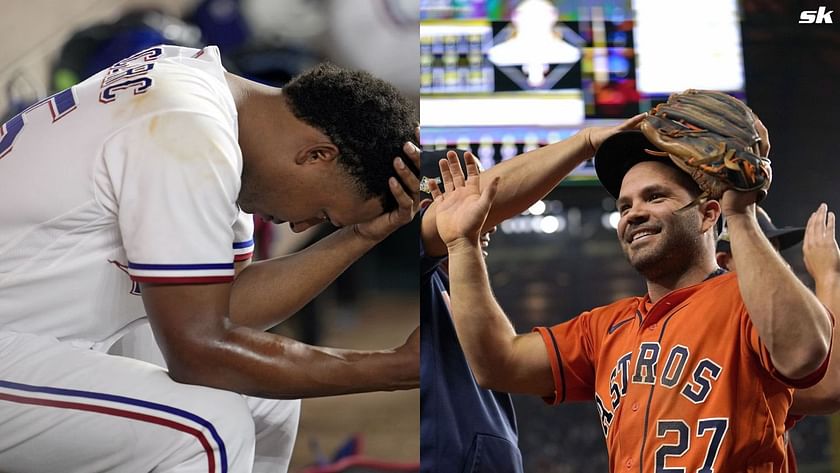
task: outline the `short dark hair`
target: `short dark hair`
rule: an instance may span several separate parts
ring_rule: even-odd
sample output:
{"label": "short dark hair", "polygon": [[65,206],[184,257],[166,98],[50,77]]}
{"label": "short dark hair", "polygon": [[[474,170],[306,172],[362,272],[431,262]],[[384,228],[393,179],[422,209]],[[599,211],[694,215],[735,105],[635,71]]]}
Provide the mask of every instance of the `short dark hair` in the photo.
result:
{"label": "short dark hair", "polygon": [[416,176],[419,172],[401,149],[406,141],[414,141],[414,134],[417,123],[415,106],[401,94],[392,85],[365,72],[345,69],[328,63],[324,63],[295,77],[283,88],[282,92],[292,112],[297,118],[327,135],[340,151],[338,161],[356,182],[364,199],[379,198],[386,212],[398,207],[388,185],[388,177],[397,177],[393,165],[393,159],[400,155]]}

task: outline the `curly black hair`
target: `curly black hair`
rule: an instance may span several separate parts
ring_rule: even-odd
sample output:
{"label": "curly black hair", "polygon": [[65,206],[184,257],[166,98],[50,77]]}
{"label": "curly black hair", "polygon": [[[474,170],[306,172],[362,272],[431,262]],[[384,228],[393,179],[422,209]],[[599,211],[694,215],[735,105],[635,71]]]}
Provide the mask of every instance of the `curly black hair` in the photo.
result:
{"label": "curly black hair", "polygon": [[397,203],[388,186],[388,177],[397,177],[393,167],[393,159],[399,155],[417,176],[418,171],[402,150],[404,143],[415,140],[414,133],[417,124],[415,107],[390,84],[365,72],[345,69],[325,62],[293,78],[282,90],[291,111],[297,118],[327,135],[341,152],[338,161],[355,181],[364,199],[379,198],[386,212],[396,209]]}

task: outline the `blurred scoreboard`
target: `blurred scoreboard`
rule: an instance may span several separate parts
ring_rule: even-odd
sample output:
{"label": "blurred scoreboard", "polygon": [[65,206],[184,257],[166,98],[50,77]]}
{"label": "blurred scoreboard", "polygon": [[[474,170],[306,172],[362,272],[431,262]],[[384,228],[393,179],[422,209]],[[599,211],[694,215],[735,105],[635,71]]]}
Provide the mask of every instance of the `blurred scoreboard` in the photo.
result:
{"label": "blurred scoreboard", "polygon": [[[531,149],[565,139],[585,127],[614,125],[667,99],[670,93],[690,88],[720,90],[743,98],[743,69],[737,0],[617,0],[600,2],[581,0],[554,2],[546,0],[421,0],[420,51],[420,73],[422,144],[437,149],[457,147],[472,149],[487,167]],[[574,172],[570,182],[596,182],[591,161]],[[681,41],[663,42],[662,38],[677,38]]]}
{"label": "blurred scoreboard", "polygon": [[421,36],[420,45],[420,90],[422,94],[490,92],[494,92],[493,71],[492,65],[487,59],[487,53],[493,37],[491,29],[485,22],[460,21],[455,24],[443,22],[433,26],[426,24],[425,29],[426,34]]}

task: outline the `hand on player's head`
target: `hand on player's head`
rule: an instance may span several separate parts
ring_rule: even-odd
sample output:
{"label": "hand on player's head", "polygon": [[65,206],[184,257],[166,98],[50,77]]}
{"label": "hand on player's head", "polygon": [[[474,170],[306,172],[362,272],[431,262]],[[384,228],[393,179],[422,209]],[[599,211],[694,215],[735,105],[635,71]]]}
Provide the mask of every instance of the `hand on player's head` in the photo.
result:
{"label": "hand on player's head", "polygon": [[642,113],[628,119],[619,125],[611,127],[598,127],[586,128],[581,132],[586,135],[587,143],[590,147],[593,156],[597,150],[606,139],[615,134],[622,131],[634,130],[638,130],[640,125],[647,113]]}
{"label": "hand on player's head", "polygon": [[419,171],[414,171],[420,169],[420,148],[410,141],[403,144],[403,151],[409,162],[401,157],[395,158],[394,163],[395,170],[401,182],[403,191],[398,196],[392,188],[392,193],[398,202],[405,201],[405,196],[412,200],[411,212],[409,222],[419,207],[421,201],[420,188]]}
{"label": "hand on player's head", "polygon": [[479,245],[479,236],[498,188],[499,177],[495,179],[482,190],[481,186],[479,172],[475,157],[469,152],[464,153],[467,172],[465,176],[455,152],[449,152],[446,159],[439,162],[441,176],[446,192],[442,191],[435,181],[430,181],[431,194],[437,207],[436,212],[436,220],[438,232],[442,240],[452,249],[453,245],[466,244],[473,246]]}
{"label": "hand on player's head", "polygon": [[[389,178],[389,188],[397,203],[397,208],[366,222],[356,224],[354,228],[357,234],[373,241],[380,241],[398,228],[410,222],[419,208],[422,200],[419,195],[420,183],[418,177],[406,164],[403,158],[395,157],[393,164],[394,168],[402,183],[393,177]],[[420,149],[411,142],[405,142],[403,149],[405,156],[409,158],[414,169],[420,169]]]}

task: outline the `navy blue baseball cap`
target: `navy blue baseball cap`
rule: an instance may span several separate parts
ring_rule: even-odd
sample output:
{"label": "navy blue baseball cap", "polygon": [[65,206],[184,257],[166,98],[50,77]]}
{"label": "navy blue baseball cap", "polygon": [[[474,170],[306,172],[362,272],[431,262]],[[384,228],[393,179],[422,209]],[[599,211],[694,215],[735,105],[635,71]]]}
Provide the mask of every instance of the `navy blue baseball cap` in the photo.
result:
{"label": "navy blue baseball cap", "polygon": [[635,130],[618,132],[606,139],[601,145],[595,154],[594,163],[597,176],[604,187],[614,198],[618,199],[623,178],[632,167],[641,162],[654,161],[665,163],[679,169],[669,158],[648,154],[645,150],[659,151],[644,135],[641,131]]}
{"label": "navy blue baseball cap", "polygon": [[[784,250],[797,244],[803,240],[805,231],[805,227],[792,227],[788,226],[779,228],[775,226],[769,216],[763,208],[757,206],[756,211],[757,221],[764,235],[770,240],[777,239],[779,246],[779,251]],[[729,253],[731,250],[728,231],[724,230],[718,238],[716,246],[716,251]]]}

